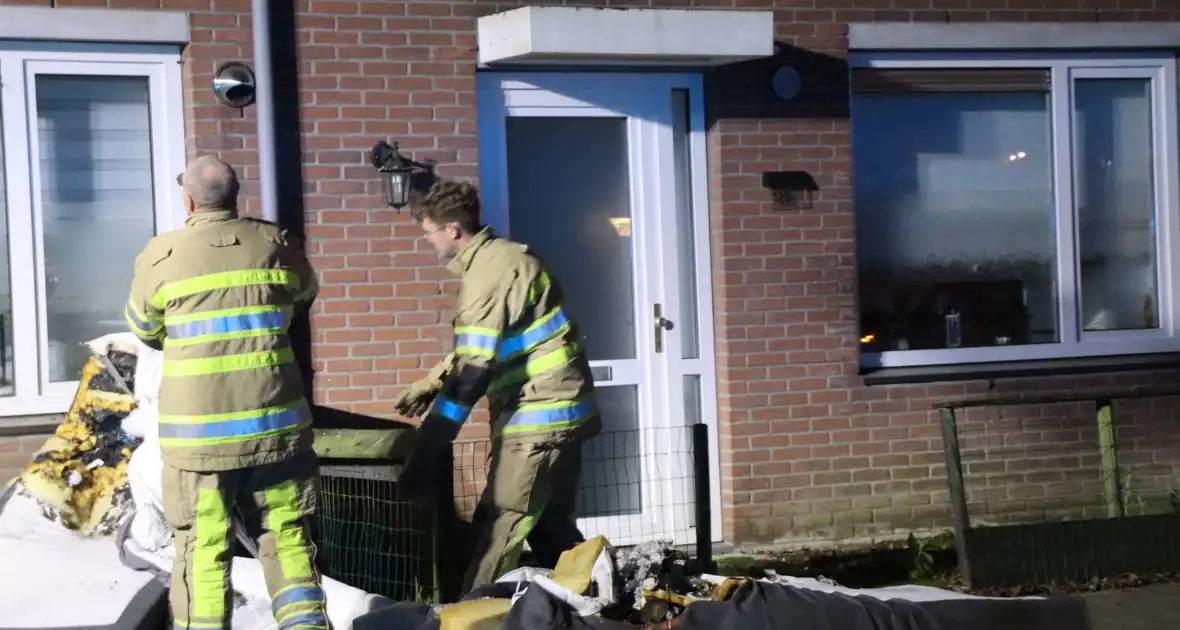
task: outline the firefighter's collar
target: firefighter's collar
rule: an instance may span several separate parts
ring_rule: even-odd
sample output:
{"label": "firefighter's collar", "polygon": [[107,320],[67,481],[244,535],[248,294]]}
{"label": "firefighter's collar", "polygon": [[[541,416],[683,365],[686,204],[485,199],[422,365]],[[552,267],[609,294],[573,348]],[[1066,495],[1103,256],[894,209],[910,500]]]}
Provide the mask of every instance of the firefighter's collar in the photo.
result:
{"label": "firefighter's collar", "polygon": [[477,251],[484,245],[492,240],[495,236],[490,226],[484,226],[480,231],[473,236],[465,247],[448,263],[447,268],[456,275],[461,276],[469,269]]}
{"label": "firefighter's collar", "polygon": [[215,211],[201,211],[192,213],[186,219],[184,224],[188,227],[194,227],[206,223],[231,220],[237,218],[238,214],[236,210],[219,210]]}

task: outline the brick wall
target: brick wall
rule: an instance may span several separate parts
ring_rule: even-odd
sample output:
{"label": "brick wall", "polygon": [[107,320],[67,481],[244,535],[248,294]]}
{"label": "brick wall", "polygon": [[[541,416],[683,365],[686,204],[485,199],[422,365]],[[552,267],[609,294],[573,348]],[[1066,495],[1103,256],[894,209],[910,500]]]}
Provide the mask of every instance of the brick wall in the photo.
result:
{"label": "brick wall", "polygon": [[31,462],[32,457],[50,436],[47,434],[0,438],[0,493],[2,493],[4,485],[10,480],[20,475]]}
{"label": "brick wall", "polygon": [[[777,105],[768,93],[770,65],[753,61],[710,76],[710,162],[716,295],[725,534],[733,542],[767,542],[875,535],[948,523],[937,418],[928,410],[933,399],[988,391],[984,382],[866,388],[857,375],[854,237],[850,189],[850,143],[842,60],[846,53],[847,21],[1180,20],[1180,7],[1167,0],[611,0],[610,6],[776,9],[778,39],[799,49],[791,54],[814,90],[800,104]],[[451,282],[406,216],[385,209],[364,152],[380,139],[396,139],[418,159],[436,159],[443,177],[478,177],[474,77],[475,17],[525,3],[447,0],[298,1],[308,243],[324,287],[314,317],[317,402],[363,414],[386,415],[400,386],[418,377],[445,349]],[[209,89],[210,74],[221,61],[251,59],[249,0],[57,0],[56,4],[192,10],[192,43],[184,57],[190,154],[215,153],[241,167],[249,211],[256,210],[254,110],[239,114],[217,106]],[[1092,421],[1077,409],[1017,408],[974,412],[966,421],[984,436],[1014,422],[1026,443],[1051,442],[1065,454],[1032,457],[1022,483],[998,484],[1005,497],[1017,499],[1052,481],[1049,459],[1076,472],[1089,464],[1065,438],[1088,431]],[[814,174],[822,191],[812,211],[775,212],[758,179],[762,171],[800,169]],[[1003,381],[995,384],[995,392],[1082,388],[1171,377],[1162,373]],[[1177,419],[1162,402],[1135,407],[1136,426],[1124,430],[1152,462],[1172,457],[1146,448],[1152,431],[1176,432]],[[1047,509],[1025,504],[1025,516]]]}

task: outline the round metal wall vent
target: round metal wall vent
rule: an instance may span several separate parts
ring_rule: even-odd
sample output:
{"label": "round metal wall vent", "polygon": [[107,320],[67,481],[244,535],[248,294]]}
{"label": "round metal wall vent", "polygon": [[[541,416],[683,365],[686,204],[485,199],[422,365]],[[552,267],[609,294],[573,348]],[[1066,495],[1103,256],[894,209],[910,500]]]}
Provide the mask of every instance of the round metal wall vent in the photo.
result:
{"label": "round metal wall vent", "polygon": [[215,71],[213,83],[213,90],[219,102],[228,107],[242,109],[254,103],[256,92],[255,76],[250,67],[243,63],[235,61],[224,64]]}

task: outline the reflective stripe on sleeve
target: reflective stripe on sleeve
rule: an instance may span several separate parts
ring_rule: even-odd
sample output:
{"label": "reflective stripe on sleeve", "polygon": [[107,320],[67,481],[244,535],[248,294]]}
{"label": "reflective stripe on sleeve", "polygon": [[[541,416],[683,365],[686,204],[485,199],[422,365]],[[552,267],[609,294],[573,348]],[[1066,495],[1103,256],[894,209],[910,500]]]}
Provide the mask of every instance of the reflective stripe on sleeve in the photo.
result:
{"label": "reflective stripe on sleeve", "polygon": [[433,402],[432,414],[441,416],[458,424],[463,424],[468,418],[471,412],[471,407],[466,406],[445,397],[440,396]]}
{"label": "reflective stripe on sleeve", "polygon": [[544,316],[523,332],[504,341],[499,348],[498,359],[503,360],[517,354],[528,351],[559,333],[569,325],[569,320],[561,307],[557,307]]}

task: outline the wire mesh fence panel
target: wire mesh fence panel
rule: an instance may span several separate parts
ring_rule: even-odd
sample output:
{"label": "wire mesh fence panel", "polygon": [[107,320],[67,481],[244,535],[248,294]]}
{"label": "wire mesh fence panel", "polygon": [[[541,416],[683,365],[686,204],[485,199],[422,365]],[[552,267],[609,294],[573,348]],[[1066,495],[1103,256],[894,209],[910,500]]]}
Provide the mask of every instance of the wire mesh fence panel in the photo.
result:
{"label": "wire mesh fence panel", "polygon": [[1171,396],[1146,399],[1116,400],[1114,411],[1114,447],[1119,467],[1118,485],[1128,516],[1180,513],[1180,397]]}
{"label": "wire mesh fence panel", "polygon": [[324,574],[352,586],[399,601],[436,601],[433,548],[434,516],[429,507],[399,497],[394,465],[366,464],[325,464],[321,466],[321,482],[318,525],[318,562]]}
{"label": "wire mesh fence panel", "polygon": [[1107,515],[1098,431],[1092,402],[1071,402],[1048,405],[975,408],[959,411],[959,439],[969,513],[973,527],[1083,519]]}
{"label": "wire mesh fence panel", "polygon": [[[580,528],[586,537],[603,535],[614,545],[628,545],[655,540],[669,540],[681,545],[692,542],[695,519],[693,452],[691,426],[615,431],[606,430],[583,444],[580,480],[575,513]],[[455,454],[455,498],[460,513],[468,519],[473,515],[484,487],[494,443],[489,440],[457,443]]]}
{"label": "wire mesh fence panel", "polygon": [[[471,521],[484,491],[497,442],[484,439],[456,441],[453,448],[450,497],[439,487],[433,501],[412,500],[399,494],[394,466],[372,461],[322,460],[319,513],[317,533],[318,561],[324,574],[358,588],[402,601],[437,601],[455,596],[454,588],[474,550]],[[693,440],[691,426],[602,432],[581,445],[581,471],[574,512],[580,529],[587,538],[603,534],[616,547],[659,540],[685,546],[693,542],[695,521]]]}
{"label": "wire mesh fence panel", "polygon": [[1118,515],[1133,516],[1180,512],[1180,397],[1115,400],[1112,411],[1113,439],[1104,440],[1093,401],[1085,401],[1033,406],[1013,406],[967,409],[959,412],[959,437],[969,511],[973,527],[995,525],[1102,518]]}
{"label": "wire mesh fence panel", "polygon": [[1180,546],[1175,535],[1180,513],[1180,395],[1145,390],[1141,392],[1094,393],[1092,398],[1075,397],[1057,401],[1047,397],[1026,402],[1018,400],[958,410],[957,443],[970,526],[957,531],[966,577],[974,587],[1076,582],[1128,574],[1171,573],[1180,568]]}

